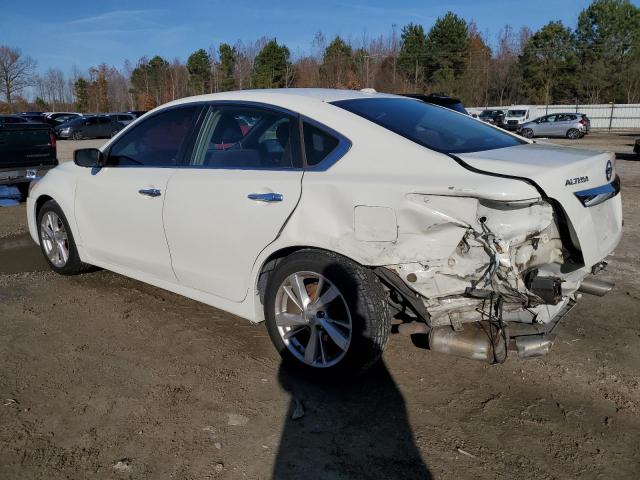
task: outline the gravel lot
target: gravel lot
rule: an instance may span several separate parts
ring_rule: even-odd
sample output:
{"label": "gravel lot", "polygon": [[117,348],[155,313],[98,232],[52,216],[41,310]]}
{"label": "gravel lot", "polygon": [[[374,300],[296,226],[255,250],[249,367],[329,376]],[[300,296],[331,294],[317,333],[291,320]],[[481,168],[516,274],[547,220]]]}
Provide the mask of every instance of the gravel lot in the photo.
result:
{"label": "gravel lot", "polygon": [[[68,278],[50,273],[24,233],[24,206],[0,208],[0,289],[0,478],[157,478],[426,479],[551,479],[555,478],[640,479],[640,212],[640,163],[630,153],[635,136],[592,135],[577,142],[558,140],[576,146],[617,151],[624,198],[625,234],[607,275],[617,283],[615,290],[605,298],[586,296],[558,328],[559,337],[549,357],[524,361],[511,357],[505,365],[491,366],[437,354],[414,346],[409,338],[393,335],[380,368],[350,385],[316,386],[282,370],[263,325],[256,326],[226,313],[106,271]],[[69,160],[74,147],[99,145],[101,141],[58,142],[59,158]]]}

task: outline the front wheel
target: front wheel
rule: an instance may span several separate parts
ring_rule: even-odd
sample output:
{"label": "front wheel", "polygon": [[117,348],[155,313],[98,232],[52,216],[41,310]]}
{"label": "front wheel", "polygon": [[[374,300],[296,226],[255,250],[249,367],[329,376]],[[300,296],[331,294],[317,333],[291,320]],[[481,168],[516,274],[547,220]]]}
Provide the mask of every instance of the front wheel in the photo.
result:
{"label": "front wheel", "polygon": [[59,274],[68,275],[74,275],[86,270],[89,266],[81,261],[67,220],[59,205],[54,200],[48,200],[41,208],[37,216],[37,224],[41,250],[52,270]]}
{"label": "front wheel", "polygon": [[265,315],[268,331],[272,341],[286,363],[314,375],[336,378],[361,373],[376,362],[381,356],[390,334],[390,317],[384,288],[373,272],[340,255],[324,251],[302,250],[285,258],[270,276],[265,293]]}
{"label": "front wheel", "polygon": [[566,135],[568,139],[577,139],[581,137],[581,134],[579,130],[577,129],[571,128],[573,129],[569,129]]}
{"label": "front wheel", "polygon": [[72,139],[75,140],[81,140],[83,139],[83,135],[82,132],[78,131],[77,131],[72,134]]}
{"label": "front wheel", "polygon": [[119,132],[121,130],[114,130],[110,133],[110,137],[112,138],[116,136]]}
{"label": "front wheel", "polygon": [[529,139],[533,138],[534,134],[533,130],[529,128],[524,128],[521,132],[522,136]]}

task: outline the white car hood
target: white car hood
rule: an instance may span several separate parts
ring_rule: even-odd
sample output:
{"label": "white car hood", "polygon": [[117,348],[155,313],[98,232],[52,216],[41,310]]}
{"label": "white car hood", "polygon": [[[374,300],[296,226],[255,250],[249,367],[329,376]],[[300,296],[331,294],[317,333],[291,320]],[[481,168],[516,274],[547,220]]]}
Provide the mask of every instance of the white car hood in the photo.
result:
{"label": "white car hood", "polygon": [[574,193],[608,184],[616,179],[615,164],[615,156],[611,153],[599,152],[545,144],[526,144],[519,146],[457,155],[463,162],[477,170],[501,175],[528,179],[536,184],[546,196],[557,201],[563,208],[575,232],[586,266],[592,266],[611,253],[621,238],[622,215],[620,194],[598,205],[586,208]]}

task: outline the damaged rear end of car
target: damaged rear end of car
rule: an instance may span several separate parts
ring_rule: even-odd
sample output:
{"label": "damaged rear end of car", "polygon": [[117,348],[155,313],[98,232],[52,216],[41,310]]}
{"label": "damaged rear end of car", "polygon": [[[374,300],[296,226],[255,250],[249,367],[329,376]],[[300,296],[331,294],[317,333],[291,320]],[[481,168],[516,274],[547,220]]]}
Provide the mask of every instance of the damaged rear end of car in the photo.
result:
{"label": "damaged rear end of car", "polygon": [[[405,323],[399,326],[399,332],[427,334],[431,350],[492,363],[502,363],[512,351],[523,359],[547,354],[555,340],[557,324],[574,306],[582,293],[605,295],[614,285],[595,275],[606,267],[606,260],[620,241],[622,228],[620,182],[615,172],[615,158],[610,154],[522,142],[510,144],[506,137],[490,145],[468,144],[446,150],[447,137],[429,121],[422,121],[422,128],[406,132],[384,123],[394,114],[391,109],[369,119],[419,144],[447,155],[452,162],[465,169],[464,179],[478,186],[434,193],[430,188],[406,193],[401,204],[396,206],[397,238],[393,247],[401,258],[413,257],[415,261],[391,263],[375,266],[375,271],[388,288],[390,302]],[[500,188],[506,182],[522,187],[522,195],[504,195]],[[355,113],[367,118],[368,114],[353,107]],[[491,193],[491,184],[498,190]]]}

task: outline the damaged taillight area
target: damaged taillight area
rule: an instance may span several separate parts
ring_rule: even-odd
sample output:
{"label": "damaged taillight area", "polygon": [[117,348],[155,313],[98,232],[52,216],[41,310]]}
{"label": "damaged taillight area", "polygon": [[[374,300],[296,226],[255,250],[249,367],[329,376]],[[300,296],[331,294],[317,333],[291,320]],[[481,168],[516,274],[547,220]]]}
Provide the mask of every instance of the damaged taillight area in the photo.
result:
{"label": "damaged taillight area", "polygon": [[[446,256],[425,261],[387,266],[404,279],[412,289],[427,299],[435,299],[467,294],[471,297],[483,297],[491,292],[503,296],[506,300],[529,304],[542,303],[527,287],[527,276],[537,269],[537,277],[547,270],[551,276],[556,268],[544,269],[551,265],[561,265],[564,259],[563,248],[552,205],[540,200],[521,202],[502,202],[471,199],[463,199],[460,207],[466,210],[458,219],[452,212],[443,211],[438,204],[440,199],[433,196],[425,196],[424,202],[431,205],[429,216],[439,211],[442,221],[425,230],[425,238],[431,230],[442,230],[454,228],[459,237]],[[448,203],[456,203],[456,199],[448,198]],[[473,214],[469,215],[470,207]]]}
{"label": "damaged taillight area", "polygon": [[[542,199],[510,202],[469,198],[457,198],[426,195],[410,195],[411,224],[405,214],[404,223],[400,222],[400,237],[404,236],[402,227],[415,229],[419,210],[424,214],[423,219],[428,224],[423,230],[426,247],[431,243],[428,239],[431,232],[448,232],[448,252],[440,241],[439,255],[427,260],[384,266],[397,275],[415,292],[425,305],[433,348],[464,356],[499,361],[504,359],[502,354],[492,359],[488,352],[506,351],[510,324],[514,339],[535,334],[541,337],[520,338],[516,347],[525,357],[546,353],[550,344],[547,334],[560,316],[567,312],[574,300],[574,294],[588,271],[578,264],[566,269],[570,253],[563,243],[560,225],[562,221],[550,203]],[[474,345],[480,349],[470,355]]]}

